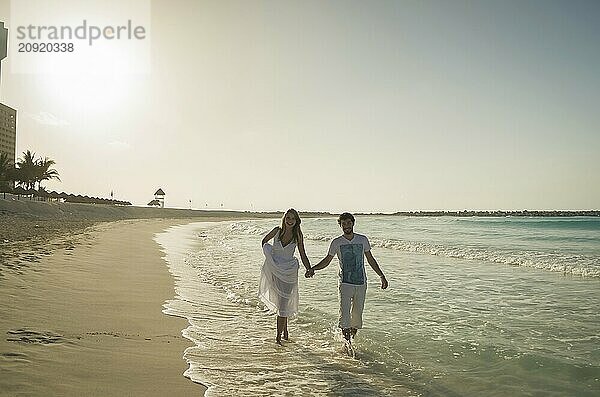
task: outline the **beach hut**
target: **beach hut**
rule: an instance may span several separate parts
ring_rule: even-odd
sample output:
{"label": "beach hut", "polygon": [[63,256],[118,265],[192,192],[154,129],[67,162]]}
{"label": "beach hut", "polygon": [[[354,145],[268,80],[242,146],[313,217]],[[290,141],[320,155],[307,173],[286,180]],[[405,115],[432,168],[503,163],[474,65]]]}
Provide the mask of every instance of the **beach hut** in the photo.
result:
{"label": "beach hut", "polygon": [[164,208],[164,201],[165,193],[160,187],[154,194],[155,198],[156,199],[152,201],[158,201],[159,204],[161,208]]}
{"label": "beach hut", "polygon": [[146,205],[153,207],[161,207],[161,203],[157,200],[155,199],[151,201]]}

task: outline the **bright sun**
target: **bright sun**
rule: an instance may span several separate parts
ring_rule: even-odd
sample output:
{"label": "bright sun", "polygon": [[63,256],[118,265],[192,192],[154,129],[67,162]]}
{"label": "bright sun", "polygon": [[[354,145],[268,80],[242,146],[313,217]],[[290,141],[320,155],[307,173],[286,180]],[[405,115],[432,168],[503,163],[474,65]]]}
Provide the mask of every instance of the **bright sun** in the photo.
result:
{"label": "bright sun", "polygon": [[102,114],[124,105],[128,97],[135,95],[133,82],[148,76],[150,72],[150,40],[98,40],[91,45],[84,41],[73,41],[73,51],[38,53],[17,53],[10,62],[12,72],[31,74],[37,77],[40,95],[46,98],[45,103],[58,103],[61,109],[69,109],[75,112],[84,112],[88,115],[96,113]]}
{"label": "bright sun", "polygon": [[51,75],[43,76],[41,83],[42,94],[51,97],[51,102],[56,103],[57,107],[73,113],[83,112],[89,116],[96,114],[107,114],[125,105],[128,97],[132,94],[130,89],[131,85],[131,80],[134,76],[122,74],[98,75],[81,72],[69,76],[63,75]]}

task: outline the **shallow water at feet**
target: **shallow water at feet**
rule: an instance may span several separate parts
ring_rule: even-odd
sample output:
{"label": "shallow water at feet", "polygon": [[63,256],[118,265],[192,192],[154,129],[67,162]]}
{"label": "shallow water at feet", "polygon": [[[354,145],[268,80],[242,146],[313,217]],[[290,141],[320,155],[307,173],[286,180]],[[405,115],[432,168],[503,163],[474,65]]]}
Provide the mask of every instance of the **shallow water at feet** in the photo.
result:
{"label": "shallow water at feet", "polygon": [[[389,290],[378,289],[378,278],[371,269],[364,318],[365,327],[355,340],[356,358],[346,356],[337,324],[337,260],[310,280],[300,276],[300,314],[290,321],[290,340],[281,347],[275,344],[275,319],[255,296],[262,261],[261,238],[279,222],[275,220],[193,224],[175,227],[157,236],[176,281],[177,298],[169,302],[165,312],[188,318],[190,325],[183,333],[196,344],[184,354],[191,367],[186,375],[209,386],[209,396],[253,395],[394,396],[530,396],[594,396],[600,394],[600,277],[600,220],[551,219],[358,217],[355,231],[369,236],[375,255],[390,282]],[[302,220],[307,252],[313,265],[326,254],[329,240],[340,233],[334,218]]]}

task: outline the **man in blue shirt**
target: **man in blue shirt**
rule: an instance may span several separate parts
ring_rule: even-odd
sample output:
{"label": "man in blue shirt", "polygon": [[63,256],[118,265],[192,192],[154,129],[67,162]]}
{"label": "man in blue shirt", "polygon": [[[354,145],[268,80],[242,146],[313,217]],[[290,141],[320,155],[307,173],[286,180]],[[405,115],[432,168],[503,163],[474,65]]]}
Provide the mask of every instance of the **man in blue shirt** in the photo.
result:
{"label": "man in blue shirt", "polygon": [[369,264],[381,279],[381,288],[385,290],[388,286],[387,280],[371,252],[370,244],[366,236],[354,233],[353,229],[355,222],[354,216],[349,213],[342,213],[337,220],[343,231],[343,235],[336,238],[331,242],[327,256],[306,272],[305,277],[312,277],[316,270],[325,269],[336,254],[339,262],[339,301],[340,305],[339,324],[345,339],[349,341],[356,335],[358,329],[362,328],[362,314],[364,306],[367,285],[367,281],[364,263],[364,256]]}

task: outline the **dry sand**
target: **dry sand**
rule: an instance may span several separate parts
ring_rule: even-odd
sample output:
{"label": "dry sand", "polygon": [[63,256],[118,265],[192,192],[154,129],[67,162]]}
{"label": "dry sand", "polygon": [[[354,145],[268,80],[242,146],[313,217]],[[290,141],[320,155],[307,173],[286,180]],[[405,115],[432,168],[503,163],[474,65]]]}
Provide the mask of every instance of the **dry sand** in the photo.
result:
{"label": "dry sand", "polygon": [[[98,224],[78,235],[41,241],[20,246],[25,253],[19,262],[0,268],[0,396],[80,396],[84,395],[107,396],[187,396],[202,395],[204,387],[189,380],[181,374],[188,368],[182,353],[192,343],[181,336],[181,332],[187,325],[186,320],[162,314],[162,304],[174,296],[174,282],[163,259],[157,243],[153,241],[154,234],[172,225],[188,223],[183,220],[126,220],[110,223]],[[27,252],[37,245],[38,251]]]}

